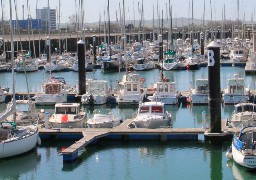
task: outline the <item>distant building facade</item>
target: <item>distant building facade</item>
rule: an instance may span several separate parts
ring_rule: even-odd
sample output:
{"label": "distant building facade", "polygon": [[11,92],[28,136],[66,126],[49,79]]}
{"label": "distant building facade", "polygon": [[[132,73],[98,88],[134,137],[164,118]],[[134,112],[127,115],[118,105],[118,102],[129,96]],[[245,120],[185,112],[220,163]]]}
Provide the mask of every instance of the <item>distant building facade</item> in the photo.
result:
{"label": "distant building facade", "polygon": [[[48,23],[49,25],[48,20],[49,22],[48,14],[49,12],[50,18],[50,29],[52,30],[56,30],[56,9],[50,9],[48,8],[50,7],[45,7],[42,9],[36,9],[36,19],[41,19],[41,24],[42,30],[48,30]],[[50,12],[48,11],[50,10]]]}
{"label": "distant building facade", "polygon": [[30,19],[28,20],[12,20],[12,22],[14,29],[18,29],[16,28],[22,29],[26,29],[27,31],[28,27],[31,29],[40,30],[42,28],[41,25],[41,19]]}

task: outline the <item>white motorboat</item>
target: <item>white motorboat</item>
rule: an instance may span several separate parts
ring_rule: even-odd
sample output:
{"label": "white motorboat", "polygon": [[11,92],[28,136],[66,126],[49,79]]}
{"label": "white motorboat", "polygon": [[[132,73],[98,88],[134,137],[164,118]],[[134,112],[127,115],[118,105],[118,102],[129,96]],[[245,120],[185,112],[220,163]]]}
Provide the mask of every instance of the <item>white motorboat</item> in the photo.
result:
{"label": "white motorboat", "polygon": [[170,80],[165,78],[161,81],[157,82],[154,84],[154,89],[157,91],[152,95],[154,96],[149,96],[148,99],[152,101],[159,101],[165,103],[163,104],[167,104],[174,105],[178,103],[178,92],[176,88],[176,83],[174,82],[170,82]]}
{"label": "white motorboat", "polygon": [[87,116],[86,112],[80,109],[80,104],[78,103],[57,103],[55,106],[55,111],[51,117],[49,119],[49,126],[53,128],[82,128],[84,127]]}
{"label": "white motorboat", "polygon": [[177,60],[173,58],[168,58],[164,60],[163,61],[163,62],[159,64],[160,68],[167,71],[174,70],[179,70],[182,64]]}
{"label": "white motorboat", "polygon": [[151,128],[149,129],[157,128],[161,128],[170,127],[171,125],[171,115],[169,112],[165,111],[165,107],[164,103],[160,102],[147,102],[140,104],[138,110],[137,115],[128,126],[131,128],[131,127],[140,128]]}
{"label": "white motorboat", "polygon": [[18,59],[18,61],[16,65],[16,71],[19,72],[29,72],[38,71],[39,65],[37,61],[35,61],[37,60],[33,58],[28,56],[23,56],[25,57],[20,57],[20,59]]}
{"label": "white motorboat", "polygon": [[117,101],[118,105],[139,104],[141,102],[143,102],[143,100],[145,93],[142,87],[143,82],[144,84],[145,79],[143,78],[139,78],[139,74],[130,73],[126,75],[124,75],[123,80],[119,83],[120,87],[120,90],[117,97]]}
{"label": "white motorboat", "polygon": [[234,161],[238,164],[244,167],[251,169],[256,169],[256,130],[254,126],[246,126],[248,127],[244,127],[241,131],[236,133],[233,138],[231,148],[226,154],[227,157],[229,158],[233,158]]}
{"label": "white motorboat", "polygon": [[111,128],[115,127],[119,125],[124,121],[122,120],[124,119],[115,117],[114,113],[109,109],[95,109],[93,112],[93,117],[87,121],[87,127],[92,128]]}
{"label": "white motorboat", "polygon": [[224,88],[223,99],[224,104],[234,104],[247,102],[249,100],[249,96],[248,92],[250,91],[245,87],[244,81],[245,82],[244,78],[239,78],[237,74],[235,74],[233,78],[232,76],[229,80],[228,78],[228,87],[229,88],[225,89]]}
{"label": "white motorboat", "polygon": [[195,84],[195,88],[191,89],[191,93],[188,99],[191,104],[208,104],[209,90],[209,84],[208,79],[196,79]]}
{"label": "white motorboat", "polygon": [[42,89],[43,87],[43,92],[41,93],[36,94],[33,98],[34,99],[36,104],[39,105],[53,105],[57,103],[62,103],[67,102],[67,97],[69,89],[69,85],[67,85],[64,79],[65,78],[59,77],[50,76],[43,84]]}
{"label": "white motorboat", "polygon": [[106,104],[109,96],[108,82],[105,80],[88,79],[86,83],[86,94],[83,94],[81,98],[81,103],[84,104],[90,104],[99,105]]}
{"label": "white motorboat", "polygon": [[155,64],[154,62],[144,58],[138,58],[133,66],[133,69],[137,71],[140,71],[151,70],[155,68]]}
{"label": "white motorboat", "polygon": [[234,112],[233,112],[231,117],[229,121],[228,119],[228,124],[226,125],[233,127],[240,127],[246,125],[247,127],[249,123],[250,124],[252,125],[254,123],[256,116],[256,104],[252,103],[239,103],[234,106]]}

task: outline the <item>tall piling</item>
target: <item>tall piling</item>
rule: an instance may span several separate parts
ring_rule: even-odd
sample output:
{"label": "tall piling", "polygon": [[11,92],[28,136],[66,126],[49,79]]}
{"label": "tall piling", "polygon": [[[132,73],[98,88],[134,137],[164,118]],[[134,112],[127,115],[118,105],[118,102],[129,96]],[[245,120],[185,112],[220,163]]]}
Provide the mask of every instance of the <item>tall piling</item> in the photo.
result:
{"label": "tall piling", "polygon": [[204,53],[204,35],[201,31],[200,36],[200,46],[201,54],[203,57]]}
{"label": "tall piling", "polygon": [[208,70],[209,90],[209,104],[208,104],[210,116],[210,121],[209,132],[212,133],[220,133],[221,131],[221,99],[220,78],[220,46],[214,41],[213,41],[207,46],[208,52]]}
{"label": "tall piling", "polygon": [[78,76],[79,90],[79,95],[82,95],[86,93],[86,80],[85,63],[85,42],[81,40],[80,39],[77,43],[78,51],[78,74],[79,78]]}

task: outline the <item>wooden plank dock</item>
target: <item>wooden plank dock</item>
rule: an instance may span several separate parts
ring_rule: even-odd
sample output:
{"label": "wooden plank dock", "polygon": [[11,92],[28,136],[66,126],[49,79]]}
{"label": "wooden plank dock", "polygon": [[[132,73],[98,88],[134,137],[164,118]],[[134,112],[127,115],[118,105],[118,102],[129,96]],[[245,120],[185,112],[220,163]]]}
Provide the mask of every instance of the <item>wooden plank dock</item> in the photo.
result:
{"label": "wooden plank dock", "polygon": [[[145,140],[157,140],[163,142],[174,140],[198,140],[199,134],[204,135],[209,130],[202,128],[159,128],[155,129],[139,128],[129,128],[129,125],[132,121],[132,119],[128,119],[119,126],[112,128],[72,128],[50,129],[40,128],[39,133],[41,138],[69,139],[79,139],[76,141],[71,146],[66,149],[62,151],[63,159],[64,162],[72,162],[78,158],[78,152],[94,141],[96,141],[102,138],[118,140],[122,141]],[[238,129],[233,128],[229,128],[225,126],[225,122],[222,120],[222,131],[229,135],[229,140],[231,136],[232,138],[232,133]],[[213,136],[218,136],[218,134],[213,134]]]}

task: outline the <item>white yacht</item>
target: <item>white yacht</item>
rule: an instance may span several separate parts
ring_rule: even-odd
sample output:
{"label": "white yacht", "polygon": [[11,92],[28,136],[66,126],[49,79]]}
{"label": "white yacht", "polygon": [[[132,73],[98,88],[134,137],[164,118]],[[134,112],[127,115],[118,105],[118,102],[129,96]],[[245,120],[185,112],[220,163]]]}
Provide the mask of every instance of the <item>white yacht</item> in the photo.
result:
{"label": "white yacht", "polygon": [[120,89],[120,90],[117,97],[117,101],[118,105],[138,104],[141,102],[143,102],[144,95],[145,95],[144,91],[142,87],[142,83],[144,83],[144,78],[139,78],[139,74],[130,73],[128,74],[123,76],[123,80],[119,83]]}
{"label": "white yacht", "polygon": [[234,104],[247,102],[249,100],[249,96],[248,93],[249,89],[245,88],[244,79],[245,78],[239,78],[237,74],[235,74],[233,78],[232,76],[229,80],[228,78],[228,85],[227,89],[224,89],[223,98],[224,105],[225,104]]}
{"label": "white yacht", "polygon": [[87,127],[92,128],[111,128],[115,127],[119,125],[124,121],[122,120],[124,119],[115,117],[114,113],[109,109],[95,109],[93,112],[93,117],[89,119],[88,120],[86,124],[87,124]]}
{"label": "white yacht", "polygon": [[81,98],[81,103],[84,104],[90,104],[99,105],[106,104],[109,96],[110,95],[108,86],[108,82],[105,80],[87,79],[86,86],[86,94],[83,94]]}
{"label": "white yacht", "polygon": [[156,91],[153,95],[154,96],[149,96],[148,99],[152,101],[159,101],[165,103],[163,104],[167,104],[174,105],[178,103],[178,95],[179,93],[176,88],[176,83],[174,82],[170,82],[170,80],[165,78],[163,80],[155,83],[154,86],[153,86]]}
{"label": "white yacht", "polygon": [[49,119],[49,126],[53,128],[83,128],[85,125],[86,120],[87,116],[86,112],[80,109],[80,104],[78,103],[57,103],[55,106],[55,111],[51,117]]}
{"label": "white yacht", "polygon": [[151,70],[155,68],[155,64],[154,62],[144,58],[138,58],[133,66],[133,69],[137,71],[140,71]]}
{"label": "white yacht", "polygon": [[128,126],[131,128],[131,127],[140,128],[151,128],[149,129],[157,128],[161,128],[170,127],[171,125],[171,114],[165,110],[165,106],[164,103],[160,102],[146,102],[140,104],[138,110],[137,115]]}
{"label": "white yacht", "polygon": [[249,169],[256,169],[256,128],[253,126],[247,126],[240,130],[239,132],[235,133],[233,138],[231,148],[226,154],[227,157],[231,159],[231,158],[239,165]]}
{"label": "white yacht", "polygon": [[57,103],[60,103],[67,102],[67,97],[69,89],[69,86],[68,86],[63,78],[59,77],[50,76],[42,85],[43,91],[44,92],[36,94],[33,98],[34,98],[36,104],[39,105],[53,105]]}
{"label": "white yacht", "polygon": [[256,104],[252,103],[239,103],[234,106],[234,112],[233,112],[231,117],[229,121],[228,119],[228,123],[227,125],[231,127],[240,127],[246,125],[248,126],[248,124],[253,125],[255,121],[256,117]]}
{"label": "white yacht", "polygon": [[195,84],[195,88],[191,89],[191,93],[188,99],[191,104],[208,104],[209,90],[209,84],[208,79],[196,79]]}
{"label": "white yacht", "polygon": [[39,65],[37,61],[35,61],[37,60],[29,56],[21,56],[23,57],[18,57],[17,61],[19,61],[16,64],[16,71],[19,72],[29,72],[38,71]]}

